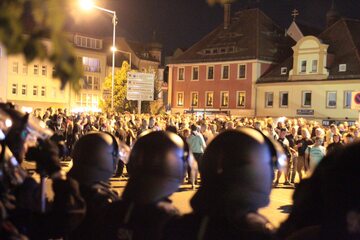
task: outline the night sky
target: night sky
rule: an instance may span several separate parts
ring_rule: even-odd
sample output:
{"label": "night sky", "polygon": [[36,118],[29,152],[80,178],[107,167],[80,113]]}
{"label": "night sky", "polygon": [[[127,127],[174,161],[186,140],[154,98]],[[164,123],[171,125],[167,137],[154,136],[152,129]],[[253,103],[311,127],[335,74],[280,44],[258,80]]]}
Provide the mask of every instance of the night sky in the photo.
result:
{"label": "night sky", "polygon": [[[223,22],[223,9],[221,5],[217,4],[211,6],[204,0],[97,0],[96,5],[117,11],[119,22],[117,26],[117,32],[118,36],[124,36],[131,39],[144,42],[151,41],[154,30],[156,32],[157,40],[163,44],[166,55],[172,54],[174,49],[179,48],[186,49],[199,40],[217,26]],[[249,8],[258,7],[262,10],[279,25],[284,28],[288,27],[292,20],[291,12],[295,8],[299,10],[300,14],[297,19],[300,22],[324,30],[326,13],[330,8],[332,0],[237,0],[232,5],[232,14],[239,10]],[[112,36],[111,23],[111,18],[102,12],[96,11],[85,13],[79,10],[72,11],[76,25],[72,24],[74,29],[79,29],[84,32],[94,34],[101,36]],[[340,14],[345,17],[360,19],[360,0],[335,0],[336,7]]]}

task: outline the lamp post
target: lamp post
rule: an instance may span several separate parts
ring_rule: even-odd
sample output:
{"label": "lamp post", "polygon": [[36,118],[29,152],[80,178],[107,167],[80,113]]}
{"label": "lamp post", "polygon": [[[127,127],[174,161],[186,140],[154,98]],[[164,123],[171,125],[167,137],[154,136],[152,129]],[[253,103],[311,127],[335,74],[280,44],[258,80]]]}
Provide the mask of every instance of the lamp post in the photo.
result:
{"label": "lamp post", "polygon": [[[112,45],[111,49],[116,49],[115,45],[116,35],[116,29],[117,19],[116,12],[112,10],[107,9],[97,6],[90,0],[81,0],[80,2],[80,6],[84,9],[86,10],[95,9],[108,13],[112,15],[113,33]],[[111,109],[114,110],[114,84],[115,64],[115,51],[112,51],[112,80],[111,99]]]}

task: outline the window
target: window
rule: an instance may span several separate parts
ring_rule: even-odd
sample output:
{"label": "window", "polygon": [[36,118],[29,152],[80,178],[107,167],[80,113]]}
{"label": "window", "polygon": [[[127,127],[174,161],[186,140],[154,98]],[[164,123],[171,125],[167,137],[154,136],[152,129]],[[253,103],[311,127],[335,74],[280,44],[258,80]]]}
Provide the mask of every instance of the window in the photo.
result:
{"label": "window", "polygon": [[19,85],[15,84],[12,84],[12,94],[15,95],[17,94],[17,86]]}
{"label": "window", "polygon": [[312,95],[311,91],[303,91],[302,94],[302,107],[311,107],[312,99]]}
{"label": "window", "polygon": [[177,106],[184,106],[184,93],[182,92],[178,92],[177,95]]}
{"label": "window", "polygon": [[42,97],[46,96],[46,90],[45,86],[42,86],[41,89],[41,96],[44,96]]}
{"label": "window", "polygon": [[94,49],[101,49],[102,47],[102,40],[98,39],[91,38],[83,36],[75,35],[74,40],[75,45],[82,47]]}
{"label": "window", "polygon": [[352,95],[352,91],[344,91],[344,108],[351,108]]}
{"label": "window", "polygon": [[100,60],[96,58],[84,57],[82,58],[82,62],[84,70],[84,71],[89,72],[100,72],[101,68],[100,67]]}
{"label": "window", "polygon": [[227,65],[223,66],[222,67],[222,79],[229,79],[229,66]]}
{"label": "window", "polygon": [[223,107],[228,107],[229,103],[229,92],[225,91],[227,92],[220,92],[220,100],[221,98],[220,106]]}
{"label": "window", "polygon": [[214,78],[214,67],[212,66],[208,66],[207,71],[207,80],[213,80]]}
{"label": "window", "polygon": [[288,107],[288,92],[280,92],[280,107],[285,108],[283,107]]}
{"label": "window", "polygon": [[24,75],[27,75],[28,73],[28,67],[27,63],[23,63],[23,70],[22,71]]}
{"label": "window", "polygon": [[237,98],[236,102],[237,102],[236,106],[240,108],[245,108],[245,97],[246,95],[244,91],[237,91],[237,95],[236,100]]}
{"label": "window", "polygon": [[18,71],[18,62],[13,62],[13,73],[16,73],[17,75]]}
{"label": "window", "polygon": [[33,86],[33,96],[37,96],[38,94],[38,86]]}
{"label": "window", "polygon": [[38,70],[39,72],[38,67],[38,65],[34,65],[33,68],[34,66],[33,71],[34,75],[38,75]]}
{"label": "window", "polygon": [[339,64],[339,72],[346,72],[347,70],[347,65],[345,64]]}
{"label": "window", "polygon": [[287,67],[282,67],[281,70],[281,75],[286,75],[287,73]]}
{"label": "window", "polygon": [[327,94],[326,100],[326,104],[327,108],[336,108],[337,104],[337,92],[335,91],[328,91]]}
{"label": "window", "polygon": [[191,92],[191,107],[197,107],[198,105],[198,92]]}
{"label": "window", "polygon": [[53,67],[52,70],[52,77],[55,77],[56,73],[55,67]]}
{"label": "window", "polygon": [[318,71],[318,60],[312,60],[312,71],[310,72],[314,73],[317,73]]}
{"label": "window", "polygon": [[199,78],[199,68],[197,67],[193,67],[192,70],[192,80],[198,80]]}
{"label": "window", "polygon": [[306,73],[307,63],[308,62],[304,60],[302,61],[301,62],[300,69],[300,73]]}
{"label": "window", "polygon": [[241,79],[245,78],[246,76],[246,65],[242,64],[240,66],[239,64],[238,74],[238,78]]}
{"label": "window", "polygon": [[273,92],[265,92],[265,107],[273,107],[273,100],[274,96]]}
{"label": "window", "polygon": [[27,86],[26,85],[22,85],[22,95],[26,95],[27,93]]}
{"label": "window", "polygon": [[180,81],[184,80],[184,70],[186,69],[182,68],[179,68],[178,71],[178,80],[182,80]]}
{"label": "window", "polygon": [[206,107],[212,107],[213,105],[214,96],[213,92],[205,92],[205,103]]}
{"label": "window", "polygon": [[98,77],[94,77],[93,88],[95,90],[99,90],[100,89],[100,85],[99,87],[100,83],[99,78]]}
{"label": "window", "polygon": [[42,75],[45,76],[47,75],[47,66],[44,66],[43,64],[42,69]]}

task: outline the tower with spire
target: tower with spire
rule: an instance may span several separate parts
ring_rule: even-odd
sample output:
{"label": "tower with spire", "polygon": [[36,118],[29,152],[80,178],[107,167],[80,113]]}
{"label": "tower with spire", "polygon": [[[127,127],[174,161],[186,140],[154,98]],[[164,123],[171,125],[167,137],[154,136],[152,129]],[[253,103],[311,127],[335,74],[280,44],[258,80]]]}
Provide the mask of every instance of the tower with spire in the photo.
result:
{"label": "tower with spire", "polygon": [[339,20],[341,17],[337,9],[336,10],[335,0],[332,0],[331,7],[327,13],[326,14],[326,27],[329,27]]}

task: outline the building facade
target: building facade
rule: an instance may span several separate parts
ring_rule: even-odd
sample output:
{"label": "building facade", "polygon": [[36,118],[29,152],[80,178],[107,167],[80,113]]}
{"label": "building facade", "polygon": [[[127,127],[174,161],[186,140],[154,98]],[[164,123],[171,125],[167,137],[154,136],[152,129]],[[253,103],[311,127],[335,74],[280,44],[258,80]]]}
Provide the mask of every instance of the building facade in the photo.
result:
{"label": "building facade", "polygon": [[279,27],[259,9],[251,9],[238,12],[230,19],[229,5],[225,5],[224,23],[180,55],[171,59],[169,64],[168,91],[168,99],[172,112],[184,112],[188,111],[195,112],[227,112],[233,115],[254,116],[256,99],[255,83],[273,64],[280,61],[289,54],[287,48],[292,40],[284,36],[284,31]]}
{"label": "building facade", "polygon": [[360,90],[360,31],[360,21],[349,19],[338,19],[338,21],[327,27],[327,29],[317,36],[304,36],[292,47],[293,55],[282,63],[274,67],[271,71],[260,78],[256,87],[258,99],[256,107],[256,115],[262,117],[268,116],[277,117],[285,116],[288,117],[307,117],[322,120],[357,120],[359,115],[358,111],[351,109],[351,96],[352,92]]}

